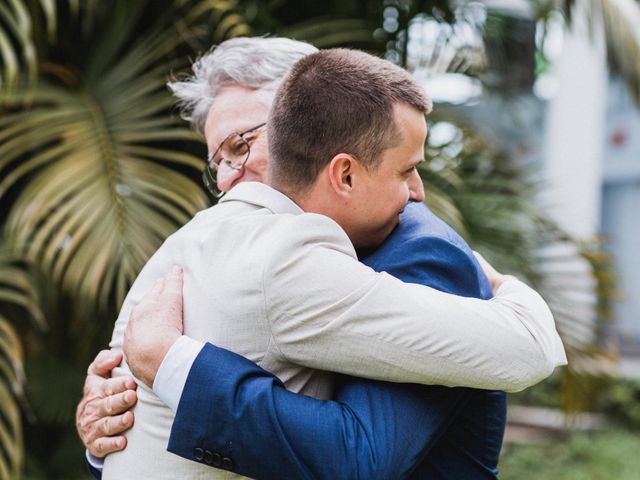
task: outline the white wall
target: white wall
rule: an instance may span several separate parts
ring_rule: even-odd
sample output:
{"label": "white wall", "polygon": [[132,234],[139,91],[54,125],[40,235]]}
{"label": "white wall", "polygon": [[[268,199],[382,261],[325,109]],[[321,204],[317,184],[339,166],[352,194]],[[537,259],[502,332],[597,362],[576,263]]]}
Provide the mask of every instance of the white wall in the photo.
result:
{"label": "white wall", "polygon": [[544,163],[549,187],[543,200],[553,218],[561,224],[569,233],[582,238],[592,237],[598,230],[600,216],[602,168],[601,163],[604,144],[608,75],[602,29],[597,27],[589,31],[584,10],[580,8],[581,2],[577,2],[573,26],[566,36],[562,55],[557,64],[558,92],[549,102],[547,113]]}

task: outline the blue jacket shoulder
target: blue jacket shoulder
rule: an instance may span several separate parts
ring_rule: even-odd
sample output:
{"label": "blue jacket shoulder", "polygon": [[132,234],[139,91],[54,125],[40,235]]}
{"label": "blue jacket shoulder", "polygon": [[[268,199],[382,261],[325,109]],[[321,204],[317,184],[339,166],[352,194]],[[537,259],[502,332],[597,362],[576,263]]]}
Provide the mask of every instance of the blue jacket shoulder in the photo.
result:
{"label": "blue jacket shoulder", "polygon": [[464,296],[483,298],[491,298],[492,294],[490,284],[467,243],[448,225],[434,214],[422,203],[409,203],[401,216],[400,224],[383,245],[372,254],[361,260],[376,271],[384,271],[406,282],[417,283],[433,287],[439,290]]}

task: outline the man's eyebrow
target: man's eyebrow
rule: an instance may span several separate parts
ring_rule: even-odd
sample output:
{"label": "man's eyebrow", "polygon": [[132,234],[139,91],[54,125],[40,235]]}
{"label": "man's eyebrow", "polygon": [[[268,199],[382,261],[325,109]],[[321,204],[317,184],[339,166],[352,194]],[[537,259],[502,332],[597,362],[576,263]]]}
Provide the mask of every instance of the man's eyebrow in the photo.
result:
{"label": "man's eyebrow", "polygon": [[414,159],[408,162],[407,167],[407,168],[411,168],[416,167],[420,164],[421,164],[427,161],[426,160],[424,157],[419,158],[421,159]]}
{"label": "man's eyebrow", "polygon": [[235,134],[239,134],[239,133],[244,131],[247,128],[251,128],[248,126],[245,128],[241,128],[239,129],[237,128],[230,130],[220,138],[215,140],[216,145],[218,146],[223,142],[227,140],[230,137]]}

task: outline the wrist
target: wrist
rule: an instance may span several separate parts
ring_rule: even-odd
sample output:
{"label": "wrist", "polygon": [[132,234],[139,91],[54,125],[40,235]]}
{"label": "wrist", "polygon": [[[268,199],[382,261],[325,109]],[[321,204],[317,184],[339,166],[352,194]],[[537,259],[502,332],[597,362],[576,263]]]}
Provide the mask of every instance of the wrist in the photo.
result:
{"label": "wrist", "polygon": [[165,357],[175,342],[180,338],[181,334],[176,329],[169,329],[158,335],[150,336],[146,342],[128,346],[125,342],[125,354],[129,368],[134,376],[140,381],[150,388],[152,388],[157,373]]}
{"label": "wrist", "polygon": [[167,354],[175,343],[181,336],[180,332],[175,331],[169,332],[163,337],[163,341],[159,343],[157,349],[152,350],[153,358],[149,364],[152,368],[146,369],[145,374],[146,378],[141,378],[148,387],[152,388],[158,372]]}

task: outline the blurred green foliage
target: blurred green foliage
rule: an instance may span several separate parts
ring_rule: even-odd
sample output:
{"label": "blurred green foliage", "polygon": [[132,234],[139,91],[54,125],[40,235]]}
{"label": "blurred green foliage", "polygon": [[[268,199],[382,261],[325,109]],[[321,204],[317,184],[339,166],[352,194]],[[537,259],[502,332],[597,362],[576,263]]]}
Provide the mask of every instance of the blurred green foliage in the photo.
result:
{"label": "blurred green foliage", "polygon": [[[605,415],[609,424],[640,433],[640,380],[624,378],[603,376],[597,377],[587,376],[582,379],[581,386],[581,395],[586,397],[584,404],[588,406],[589,411]],[[563,378],[561,372],[558,372],[539,384],[524,391],[509,395],[510,404],[525,405],[532,405],[559,409],[563,407],[562,388]]]}
{"label": "blurred green foliage", "polygon": [[562,439],[553,438],[542,443],[526,444],[507,444],[503,450],[500,465],[500,479],[508,480],[638,480],[640,470],[640,435],[624,430],[612,430],[595,434],[574,433]]}

